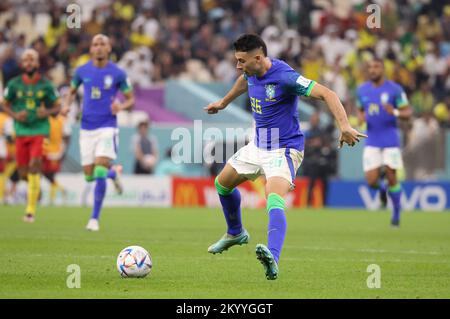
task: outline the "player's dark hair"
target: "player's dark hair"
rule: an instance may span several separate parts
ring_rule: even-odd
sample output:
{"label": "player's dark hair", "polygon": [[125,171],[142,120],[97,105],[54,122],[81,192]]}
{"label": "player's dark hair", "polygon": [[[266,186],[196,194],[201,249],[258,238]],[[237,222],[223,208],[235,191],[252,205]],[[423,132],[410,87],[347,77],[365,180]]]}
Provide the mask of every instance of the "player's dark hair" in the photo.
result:
{"label": "player's dark hair", "polygon": [[247,52],[251,51],[255,49],[261,48],[265,56],[267,56],[267,47],[265,43],[262,39],[262,38],[255,34],[244,34],[239,37],[233,44],[235,51],[240,52]]}
{"label": "player's dark hair", "polygon": [[381,58],[376,56],[372,58],[371,61],[376,62],[378,62],[384,65],[384,60]]}

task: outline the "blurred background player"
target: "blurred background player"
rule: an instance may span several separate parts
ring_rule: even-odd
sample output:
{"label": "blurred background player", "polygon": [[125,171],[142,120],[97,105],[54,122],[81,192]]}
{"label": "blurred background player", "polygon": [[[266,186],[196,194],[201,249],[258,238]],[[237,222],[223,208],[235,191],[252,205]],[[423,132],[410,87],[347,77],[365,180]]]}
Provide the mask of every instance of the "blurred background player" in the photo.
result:
{"label": "blurred background player", "polygon": [[[82,111],[80,136],[79,140],[82,164],[86,182],[96,181],[92,214],[86,228],[91,231],[99,231],[98,221],[106,191],[106,179],[111,178],[115,183],[116,188],[121,192],[121,187],[117,170],[110,163],[117,158],[118,137],[117,112],[128,109],[134,105],[134,97],[131,85],[127,77],[126,73],[108,59],[111,52],[111,46],[109,38],[102,34],[98,34],[93,37],[90,48],[91,60],[85,64],[77,68],[71,82],[71,90],[64,103],[64,113],[68,112],[74,95],[81,84],[84,88],[84,95]],[[115,98],[119,90],[126,97],[123,103],[118,102]]]}
{"label": "blurred background player", "polygon": [[[387,200],[387,192],[391,198],[393,209],[391,221],[392,226],[399,226],[401,205],[400,201],[401,197],[401,186],[397,179],[396,170],[403,169],[403,162],[400,147],[400,140],[397,123],[397,118],[404,119],[409,119],[412,114],[412,110],[409,106],[407,96],[400,85],[392,81],[385,79],[383,61],[378,59],[373,59],[368,64],[368,74],[370,81],[364,83],[357,89],[357,104],[360,110],[360,121],[366,121],[368,138],[365,143],[363,155],[363,168],[367,182],[371,188],[379,190],[381,202],[385,207]],[[385,171],[385,174],[388,181],[387,187],[380,177],[382,167]]]}
{"label": "blurred background player", "polygon": [[60,114],[58,115],[49,117],[50,127],[50,134],[48,138],[44,140],[43,172],[43,175],[47,178],[50,183],[50,189],[49,200],[50,204],[53,204],[59,191],[65,199],[66,193],[65,189],[56,181],[56,174],[60,171],[63,158],[67,147],[70,131],[67,132],[65,120],[65,116]]}
{"label": "blurred background player", "polygon": [[24,222],[34,222],[35,218],[37,202],[40,191],[40,176],[42,164],[43,139],[49,134],[49,123],[48,116],[57,114],[60,110],[59,95],[52,83],[38,72],[39,62],[39,57],[38,52],[33,49],[26,49],[21,56],[21,62],[22,74],[10,80],[7,84],[4,94],[4,111],[14,119],[14,127],[16,138],[16,159],[20,178],[28,181],[27,200],[26,214],[24,218]]}
{"label": "blurred background player", "polygon": [[209,114],[215,114],[243,93],[248,91],[256,126],[254,141],[241,148],[232,156],[216,179],[215,183],[228,227],[227,233],[207,249],[211,254],[220,253],[234,245],[248,243],[249,235],[242,225],[240,207],[241,197],[237,186],[247,180],[254,180],[260,175],[265,175],[266,180],[267,211],[269,215],[268,232],[268,245],[257,244],[256,249],[257,258],[263,265],[267,279],[272,280],[277,279],[279,271],[278,264],[286,232],[287,225],[285,213],[285,196],[295,187],[294,180],[303,158],[304,136],[300,128],[297,110],[298,96],[311,96],[325,101],[336,119],[341,132],[340,145],[344,143],[353,146],[363,135],[350,126],[344,109],[336,93],[317,83],[302,76],[283,61],[267,57],[267,48],[265,43],[259,36],[252,34],[244,34],[236,40],[234,44],[237,69],[243,73],[223,99],[208,105],[205,109]]}

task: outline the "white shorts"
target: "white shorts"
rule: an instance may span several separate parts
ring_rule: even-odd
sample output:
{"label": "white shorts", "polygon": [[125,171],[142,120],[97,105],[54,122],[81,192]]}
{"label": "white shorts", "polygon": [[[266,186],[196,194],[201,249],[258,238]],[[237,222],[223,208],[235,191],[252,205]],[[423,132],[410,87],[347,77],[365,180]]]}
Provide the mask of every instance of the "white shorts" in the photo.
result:
{"label": "white shorts", "polygon": [[6,140],[4,136],[0,136],[0,158],[5,158],[7,157],[7,153]]}
{"label": "white shorts", "polygon": [[266,150],[258,148],[252,141],[245,146],[238,150],[227,162],[236,170],[239,175],[243,175],[248,179],[254,181],[259,175],[265,175],[267,179],[276,176],[282,177],[289,181],[293,190],[294,186],[294,181],[296,173],[302,162],[304,153],[295,149],[282,148],[273,150]]}
{"label": "white shorts", "polygon": [[396,147],[381,148],[369,146],[365,146],[363,153],[363,168],[364,172],[366,172],[378,168],[382,166],[387,166],[392,169],[398,170],[403,168],[403,163],[402,156],[400,148]]}
{"label": "white shorts", "polygon": [[117,158],[118,138],[118,128],[106,127],[108,128],[101,128],[93,130],[80,130],[80,137],[79,141],[81,157],[81,162],[82,166],[94,164],[95,158],[100,157],[106,157],[114,160]]}
{"label": "white shorts", "polygon": [[7,151],[6,138],[4,136],[0,136],[0,158],[6,158],[7,156]]}

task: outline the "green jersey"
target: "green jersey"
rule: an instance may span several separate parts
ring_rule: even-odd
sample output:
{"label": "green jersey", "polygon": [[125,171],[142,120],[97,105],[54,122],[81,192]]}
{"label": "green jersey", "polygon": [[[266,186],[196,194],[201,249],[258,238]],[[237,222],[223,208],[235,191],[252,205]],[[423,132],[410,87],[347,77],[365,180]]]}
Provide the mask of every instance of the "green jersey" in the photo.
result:
{"label": "green jersey", "polygon": [[13,112],[27,111],[27,118],[25,122],[14,121],[14,127],[16,136],[24,136],[47,135],[49,134],[50,127],[48,118],[43,118],[41,119],[37,117],[37,110],[43,102],[46,108],[51,108],[56,100],[58,99],[59,95],[52,83],[46,77],[40,77],[36,80],[32,82],[28,81],[21,75],[10,80],[7,85],[4,92],[4,97],[11,105]]}

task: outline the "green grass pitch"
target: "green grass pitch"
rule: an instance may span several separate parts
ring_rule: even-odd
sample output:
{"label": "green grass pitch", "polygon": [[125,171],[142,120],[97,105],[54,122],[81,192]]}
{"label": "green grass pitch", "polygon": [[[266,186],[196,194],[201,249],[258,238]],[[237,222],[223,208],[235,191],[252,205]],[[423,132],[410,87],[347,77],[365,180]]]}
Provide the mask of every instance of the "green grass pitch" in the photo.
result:
{"label": "green grass pitch", "polygon": [[[390,213],[335,210],[290,210],[287,215],[288,231],[281,257],[279,278],[275,281],[266,281],[262,265],[256,260],[254,251],[256,243],[266,243],[267,216],[264,210],[243,210],[243,221],[251,236],[249,244],[234,247],[220,255],[207,254],[207,247],[225,232],[225,223],[220,209],[105,208],[102,214],[100,233],[90,233],[84,229],[89,217],[89,208],[40,208],[34,225],[23,223],[21,219],[24,207],[1,206],[0,211],[0,298],[242,298],[450,298],[450,213],[404,212],[401,229],[392,229],[389,224]],[[139,245],[149,250],[153,260],[153,269],[148,277],[141,279],[121,278],[116,268],[116,258],[121,249],[129,245]],[[381,268],[381,289],[368,289],[367,284],[367,266],[375,263]],[[81,289],[68,289],[66,283],[69,264],[78,264],[81,269]]]}

